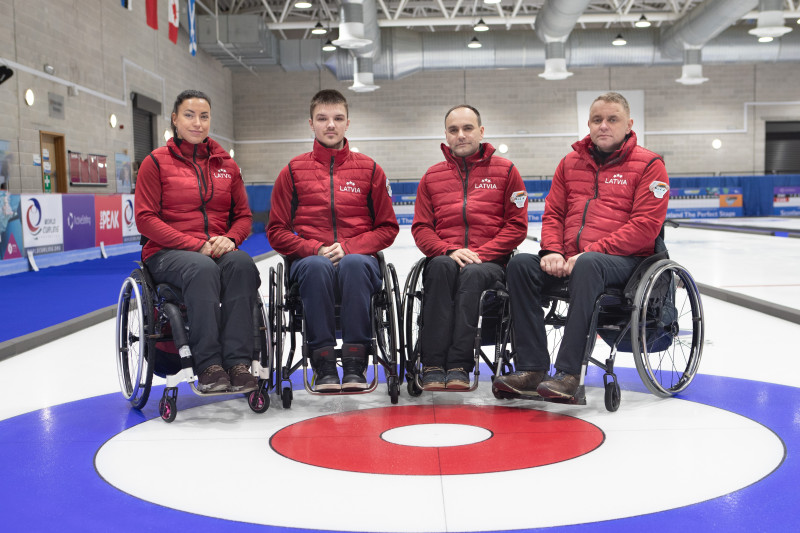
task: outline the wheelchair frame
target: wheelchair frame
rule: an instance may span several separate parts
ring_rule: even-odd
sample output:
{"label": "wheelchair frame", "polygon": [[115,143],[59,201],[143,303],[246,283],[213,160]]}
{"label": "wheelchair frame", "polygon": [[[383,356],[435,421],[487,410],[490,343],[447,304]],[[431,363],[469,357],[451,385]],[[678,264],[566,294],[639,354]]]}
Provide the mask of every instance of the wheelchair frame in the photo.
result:
{"label": "wheelchair frame", "polygon": [[[614,369],[617,351],[631,351],[638,374],[649,391],[660,397],[671,397],[687,388],[696,374],[702,355],[704,336],[704,322],[702,304],[699,291],[693,278],[685,268],[668,258],[665,252],[646,259],[637,269],[624,289],[609,288],[597,298],[592,317],[589,337],[586,346],[578,391],[572,399],[565,399],[563,403],[585,405],[585,378],[589,361],[604,370],[604,401],[606,409],[612,412],[618,410],[621,400],[621,391]],[[569,295],[565,286],[548,288],[543,295],[542,305],[546,310],[544,320],[552,359],[558,351],[567,317]],[[608,358],[603,362],[592,357],[597,337],[602,333],[607,333],[611,350]],[[667,322],[663,322],[660,313],[671,293],[677,315]],[[517,397],[493,388],[493,394],[500,399]],[[656,342],[672,338],[669,346],[659,350]],[[629,340],[630,350],[620,350],[620,345]],[[681,329],[681,323],[690,325],[691,330]],[[494,377],[501,375],[499,365]],[[665,290],[669,291],[661,295],[654,294]],[[501,356],[510,352],[500,351]],[[512,346],[511,359],[515,352]]]}
{"label": "wheelchair frame", "polygon": [[[507,347],[510,341],[510,307],[508,294],[505,290],[489,289],[482,292],[479,303],[479,314],[474,342],[474,366],[472,383],[468,389],[455,389],[445,392],[468,392],[476,390],[479,384],[480,363],[482,359],[495,374],[504,368],[511,371]],[[419,343],[419,334],[422,328],[422,311],[424,291],[422,280],[422,274],[428,258],[421,258],[414,265],[405,282],[403,297],[401,325],[406,341],[405,346],[407,391],[412,396],[419,396],[423,391],[421,382],[422,364]],[[483,351],[483,346],[494,345],[494,360]],[[489,327],[485,328],[484,320],[489,318]],[[494,314],[489,312],[493,310],[498,312]]]}
{"label": "wheelchair frame", "polygon": [[[243,393],[229,391],[211,392],[200,392],[195,385],[196,376],[192,367],[193,360],[189,346],[185,318],[185,306],[181,303],[180,291],[167,284],[155,284],[144,264],[137,261],[138,266],[123,282],[118,298],[116,320],[116,349],[118,373],[122,395],[137,409],[141,410],[147,403],[150,393],[158,355],[158,343],[173,343],[178,353],[180,368],[176,373],[157,373],[166,380],[166,385],[159,403],[159,414],[164,421],[173,422],[177,414],[177,403],[178,385],[185,381],[189,383],[192,391],[200,396],[219,396]],[[248,405],[254,412],[263,413],[269,408],[268,391],[274,386],[272,369],[274,361],[271,351],[269,325],[262,297],[259,292],[254,310],[254,348],[251,370],[259,379],[259,389],[247,393]]]}
{"label": "wheelchair frame", "polygon": [[[372,359],[373,375],[366,389],[334,392],[315,391],[308,377],[308,368],[311,353],[305,338],[306,323],[301,299],[289,279],[289,268],[284,266],[288,259],[269,269],[268,320],[272,326],[270,342],[275,359],[276,377],[276,392],[279,388],[283,408],[290,408],[293,398],[291,375],[302,367],[304,389],[310,394],[332,396],[370,393],[378,388],[378,367],[383,367],[391,403],[395,405],[398,401],[402,374],[398,372],[398,365],[403,368],[402,353],[403,338],[397,324],[397,316],[401,310],[396,271],[391,263],[386,263],[382,252],[377,253],[382,280],[382,288],[371,297],[370,307],[372,337],[367,356]],[[301,357],[295,361],[298,332],[302,337]],[[289,339],[289,348],[284,359],[287,335]],[[336,307],[336,320],[339,321],[339,303]],[[341,348],[336,348],[337,357],[341,357]]]}

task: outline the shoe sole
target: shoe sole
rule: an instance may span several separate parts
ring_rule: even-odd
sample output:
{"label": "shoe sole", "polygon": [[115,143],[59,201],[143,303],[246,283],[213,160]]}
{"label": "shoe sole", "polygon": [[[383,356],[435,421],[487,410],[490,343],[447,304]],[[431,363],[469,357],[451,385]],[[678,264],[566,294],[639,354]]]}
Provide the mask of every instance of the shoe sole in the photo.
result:
{"label": "shoe sole", "polygon": [[445,385],[445,383],[430,383],[426,384],[423,384],[422,389],[424,391],[444,391],[446,390]]}
{"label": "shoe sole", "polygon": [[458,381],[452,380],[454,381],[449,381],[445,383],[446,390],[468,390],[470,387],[470,382]]}
{"label": "shoe sole", "polygon": [[575,397],[575,394],[567,394],[545,388],[545,389],[541,391],[536,390],[542,398],[553,399],[568,400]]}
{"label": "shoe sole", "polygon": [[367,383],[346,383],[348,384],[343,383],[341,386],[341,391],[358,391],[365,390],[369,387]]}
{"label": "shoe sole", "polygon": [[218,383],[207,385],[201,385],[198,383],[195,387],[201,392],[216,392],[227,391],[230,387],[230,383]]}
{"label": "shoe sole", "polygon": [[314,386],[314,392],[336,392],[341,391],[341,384],[319,384]]}
{"label": "shoe sole", "polygon": [[516,389],[508,385],[501,382],[496,381],[493,385],[493,390],[501,391],[505,393],[517,395],[517,397],[536,398],[543,398],[537,391],[524,391]]}
{"label": "shoe sole", "polygon": [[257,384],[256,385],[233,387],[232,385],[229,390],[230,392],[243,393],[251,392],[256,390],[259,388]]}

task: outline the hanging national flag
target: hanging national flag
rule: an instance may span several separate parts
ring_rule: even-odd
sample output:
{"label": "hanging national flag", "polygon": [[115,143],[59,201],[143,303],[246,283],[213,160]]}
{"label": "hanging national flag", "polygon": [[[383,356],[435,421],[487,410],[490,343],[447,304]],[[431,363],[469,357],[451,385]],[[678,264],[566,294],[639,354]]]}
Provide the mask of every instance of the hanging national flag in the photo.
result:
{"label": "hanging national flag", "polygon": [[196,41],[196,31],[195,8],[195,0],[188,0],[187,5],[187,9],[189,29],[190,41],[190,45],[189,49],[192,56],[196,55],[197,46]]}
{"label": "hanging national flag", "polygon": [[129,10],[132,10],[132,6],[131,4],[132,0],[121,0],[121,6]]}
{"label": "hanging national flag", "polygon": [[169,0],[168,5],[169,38],[173,43],[177,43],[178,36],[179,18],[179,13],[178,0]]}
{"label": "hanging national flag", "polygon": [[157,0],[146,0],[146,15],[147,25],[151,27],[152,29],[157,30],[158,28],[157,4]]}

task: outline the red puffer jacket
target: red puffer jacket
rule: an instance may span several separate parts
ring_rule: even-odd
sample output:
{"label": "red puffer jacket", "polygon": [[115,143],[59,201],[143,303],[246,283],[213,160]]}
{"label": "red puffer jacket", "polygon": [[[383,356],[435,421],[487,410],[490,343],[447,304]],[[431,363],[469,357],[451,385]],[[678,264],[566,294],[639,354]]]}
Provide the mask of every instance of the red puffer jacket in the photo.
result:
{"label": "red puffer jacket", "polygon": [[417,192],[412,233],[418,247],[426,256],[431,257],[445,254],[456,249],[467,248],[478,254],[482,261],[506,261],[507,257],[524,239],[527,234],[527,194],[519,172],[509,160],[493,155],[495,150],[490,143],[482,143],[478,152],[465,158],[453,156],[447,144],[440,145],[446,161],[431,166],[421,180]]}
{"label": "red puffer jacket", "polygon": [[209,137],[205,143],[195,144],[170,139],[164,147],[157,148],[142,163],[137,175],[135,194],[135,216],[138,231],[148,239],[142,250],[142,259],[146,260],[163,248],[199,251],[207,240],[215,236],[228,236],[238,246],[250,235],[252,223],[252,217],[243,180],[239,168],[225,149]]}
{"label": "red puffer jacket", "polygon": [[301,258],[317,254],[320,247],[340,242],[345,253],[371,255],[390,246],[394,241],[399,229],[392,205],[389,183],[382,169],[369,156],[349,151],[349,144],[346,139],[341,150],[328,149],[314,140],[313,151],[296,157],[280,172],[273,189],[267,236],[271,246],[281,254],[294,258]]}
{"label": "red puffer jacket", "polygon": [[655,240],[666,217],[668,200],[669,180],[662,158],[657,154],[637,145],[636,135],[632,131],[619,150],[610,155],[599,167],[592,155],[594,146],[589,136],[572,145],[574,151],[567,155],[558,166],[546,201],[543,219],[541,247],[542,253],[557,252],[568,258],[582,252],[591,251],[622,256],[652,256]]}

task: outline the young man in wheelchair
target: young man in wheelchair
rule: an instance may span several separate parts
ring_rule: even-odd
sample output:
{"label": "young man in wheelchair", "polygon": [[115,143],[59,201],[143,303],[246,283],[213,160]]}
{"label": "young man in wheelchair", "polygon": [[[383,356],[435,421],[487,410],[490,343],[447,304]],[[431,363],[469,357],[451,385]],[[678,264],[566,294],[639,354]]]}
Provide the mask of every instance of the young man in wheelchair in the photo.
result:
{"label": "young man in wheelchair", "polygon": [[474,368],[474,340],[476,333],[481,293],[504,279],[504,267],[513,250],[523,241],[527,234],[527,194],[519,172],[509,160],[495,155],[493,145],[482,142],[484,130],[478,110],[468,105],[459,105],[449,110],[445,117],[446,144],[440,145],[446,160],[428,168],[418,187],[412,231],[417,246],[428,259],[423,272],[424,291],[420,348],[423,367],[422,390],[466,390],[470,388],[469,374]]}
{"label": "young man in wheelchair", "polygon": [[[311,352],[311,362],[315,373],[313,390],[321,392],[356,391],[366,389],[367,348],[371,340],[370,297],[383,286],[376,253],[392,245],[399,229],[392,205],[388,179],[379,165],[363,154],[351,152],[345,134],[349,124],[347,101],[342,94],[334,90],[321,90],[311,100],[309,125],[315,137],[312,151],[296,157],[281,171],[275,183],[267,235],[272,248],[291,259],[289,280],[298,283],[306,324],[306,342]],[[338,299],[340,303],[343,378],[340,383],[335,355],[336,335],[335,306]]]}
{"label": "young man in wheelchair", "polygon": [[[542,225],[541,249],[538,255],[520,254],[511,259],[507,271],[507,283],[510,300],[514,344],[516,352],[516,372],[496,378],[492,387],[517,397],[564,401],[574,397],[582,380],[583,357],[591,331],[591,320],[596,299],[608,287],[623,286],[643,259],[653,254],[655,241],[665,220],[667,210],[669,183],[663,160],[660,156],[638,145],[628,103],[621,94],[610,92],[596,98],[590,107],[589,135],[572,146],[573,151],[559,163],[546,201]],[[543,289],[554,284],[567,285],[570,297],[567,320],[555,363],[555,375],[548,375],[550,365],[541,300]]]}

